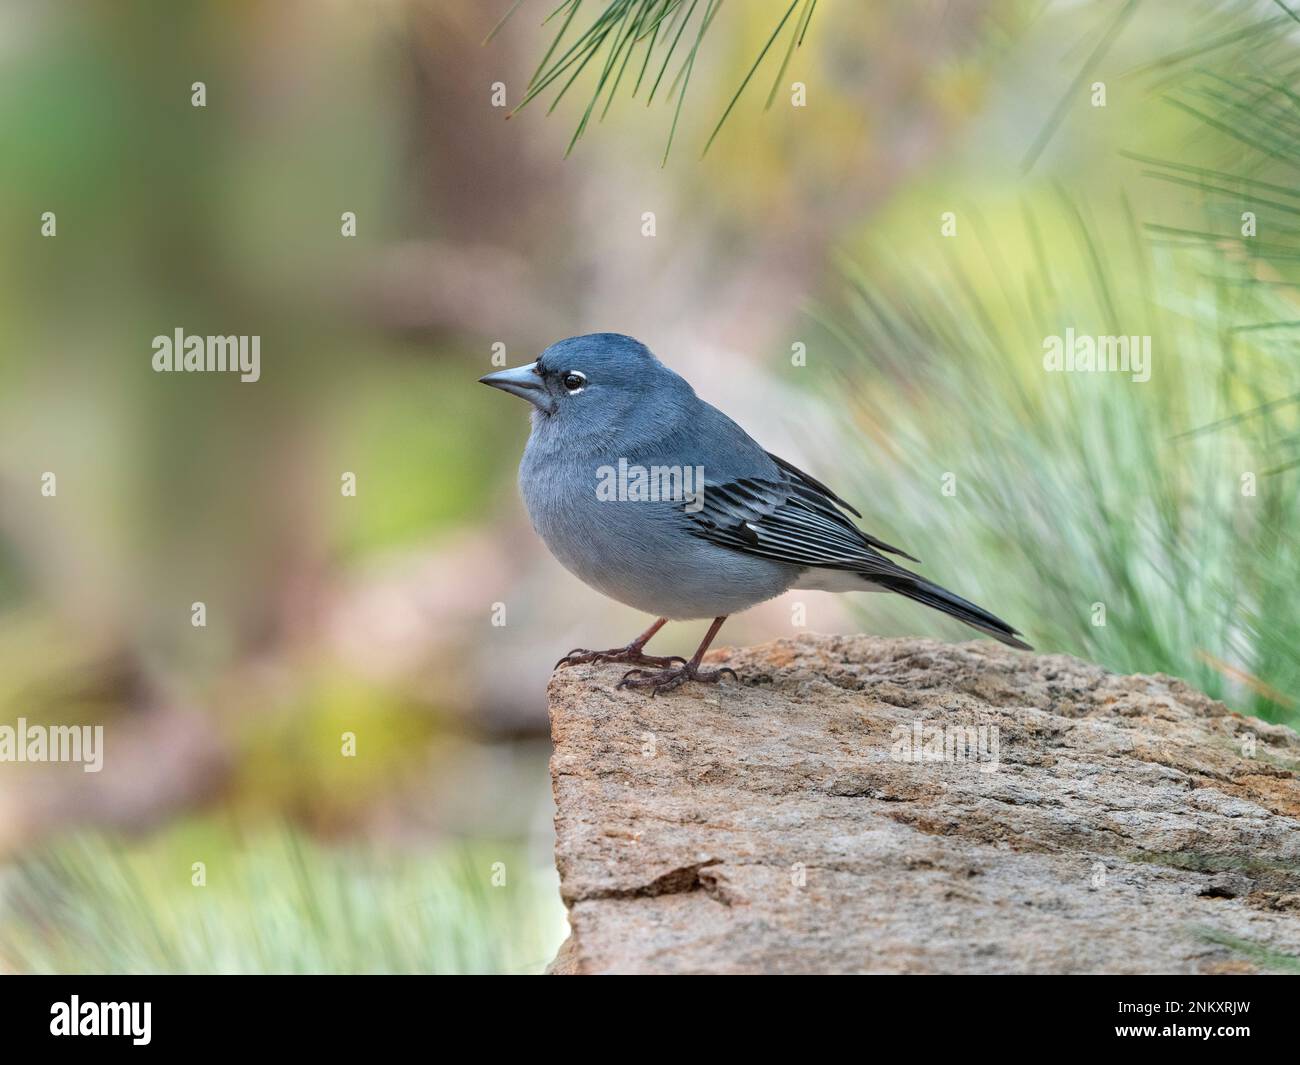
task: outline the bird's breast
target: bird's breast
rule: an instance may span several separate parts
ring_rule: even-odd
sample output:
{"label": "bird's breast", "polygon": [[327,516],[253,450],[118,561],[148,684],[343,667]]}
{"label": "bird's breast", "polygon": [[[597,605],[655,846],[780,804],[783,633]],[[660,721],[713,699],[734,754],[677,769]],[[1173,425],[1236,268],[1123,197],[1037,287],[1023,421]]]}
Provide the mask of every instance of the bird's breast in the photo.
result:
{"label": "bird's breast", "polygon": [[798,569],[721,547],[694,535],[685,508],[691,501],[674,493],[679,486],[687,493],[695,489],[684,469],[681,483],[658,482],[658,488],[648,485],[637,469],[621,469],[617,459],[581,461],[526,451],[520,470],[520,487],[532,524],[557,560],[585,583],[613,599],[655,615],[676,618],[714,617],[742,610],[786,590],[798,575]]}

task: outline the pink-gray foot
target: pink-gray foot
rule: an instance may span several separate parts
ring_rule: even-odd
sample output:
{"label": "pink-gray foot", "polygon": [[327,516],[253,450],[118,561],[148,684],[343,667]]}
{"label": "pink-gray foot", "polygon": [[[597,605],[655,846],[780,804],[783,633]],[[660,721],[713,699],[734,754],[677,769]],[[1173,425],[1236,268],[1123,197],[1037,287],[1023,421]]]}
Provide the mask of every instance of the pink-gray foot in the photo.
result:
{"label": "pink-gray foot", "polygon": [[666,622],[666,618],[659,618],[652,626],[625,647],[601,651],[576,648],[558,661],[554,668],[587,663],[614,662],[667,669],[677,662],[685,664],[686,660],[679,656],[652,656],[644,653],[644,646]]}
{"label": "pink-gray foot", "polygon": [[618,648],[602,651],[575,649],[557,661],[555,668],[588,663],[614,662],[662,668],[671,667],[675,662],[686,664],[686,659],[679,656],[654,656],[645,654],[637,647],[630,645],[623,648]]}
{"label": "pink-gray foot", "polygon": [[725,620],[724,616],[714,620],[692,659],[675,669],[665,669],[654,672],[638,669],[629,670],[620,681],[616,688],[650,688],[652,697],[660,693],[673,690],[689,680],[704,683],[718,683],[723,674],[728,674],[738,682],[739,678],[734,670],[725,667],[717,670],[701,670],[700,666],[703,656]]}
{"label": "pink-gray foot", "polygon": [[651,672],[641,669],[630,669],[618,683],[617,688],[650,688],[652,697],[664,692],[672,691],[688,681],[712,684],[718,683],[724,674],[730,675],[733,680],[740,681],[734,670],[726,667],[715,670],[701,670],[696,663],[682,661],[683,665],[674,669],[667,669]]}

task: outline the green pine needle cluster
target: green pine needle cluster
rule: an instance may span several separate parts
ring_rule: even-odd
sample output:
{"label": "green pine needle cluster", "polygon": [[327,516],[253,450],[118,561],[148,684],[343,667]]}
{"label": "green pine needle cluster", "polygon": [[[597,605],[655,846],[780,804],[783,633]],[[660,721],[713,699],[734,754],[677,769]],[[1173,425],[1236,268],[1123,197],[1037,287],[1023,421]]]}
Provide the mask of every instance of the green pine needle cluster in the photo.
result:
{"label": "green pine needle cluster", "polygon": [[[646,107],[651,105],[663,86],[665,100],[675,108],[662,161],[667,163],[701,45],[723,5],[720,0],[608,0],[590,25],[570,39],[570,31],[584,0],[565,0],[544,19],[544,26],[558,21],[558,28],[513,114],[550,89],[556,90],[546,113],[550,114],[589,67],[594,71],[594,87],[565,152],[566,157],[586,131],[594,114],[603,120],[621,87],[627,85],[630,96],[636,99],[644,87]],[[803,43],[818,0],[791,0],[711,132],[701,155],[707,152],[766,57],[786,32],[785,52],[766,102],[770,108],[796,49]],[[516,0],[486,40],[490,40],[524,2]],[[675,73],[665,81],[676,57]]]}

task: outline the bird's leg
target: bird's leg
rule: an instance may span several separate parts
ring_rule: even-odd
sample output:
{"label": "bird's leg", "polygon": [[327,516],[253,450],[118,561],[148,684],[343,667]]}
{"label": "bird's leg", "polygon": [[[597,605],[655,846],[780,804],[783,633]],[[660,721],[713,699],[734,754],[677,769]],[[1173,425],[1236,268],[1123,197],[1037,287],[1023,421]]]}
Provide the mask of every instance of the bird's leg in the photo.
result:
{"label": "bird's leg", "polygon": [[706,683],[718,683],[723,674],[729,674],[733,679],[739,680],[734,670],[724,667],[717,670],[700,670],[700,664],[706,651],[725,621],[726,615],[714,620],[699,647],[691,660],[674,669],[665,669],[654,672],[638,669],[629,670],[616,687],[650,688],[652,696],[677,688],[688,680]]}
{"label": "bird's leg", "polygon": [[644,646],[659,630],[666,622],[667,618],[659,618],[643,633],[625,647],[601,651],[593,651],[579,648],[572,651],[558,661],[555,668],[577,664],[599,662],[619,662],[664,668],[671,667],[675,661],[685,664],[686,660],[678,656],[651,656],[643,653]]}

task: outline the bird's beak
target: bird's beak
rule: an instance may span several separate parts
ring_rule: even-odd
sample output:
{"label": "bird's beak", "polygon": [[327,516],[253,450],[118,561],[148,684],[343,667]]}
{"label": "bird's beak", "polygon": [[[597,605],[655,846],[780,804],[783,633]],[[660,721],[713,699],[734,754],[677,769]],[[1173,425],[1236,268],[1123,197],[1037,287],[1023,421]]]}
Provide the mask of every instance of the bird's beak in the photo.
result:
{"label": "bird's beak", "polygon": [[481,377],[479,382],[497,388],[526,400],[542,410],[548,410],[547,396],[541,377],[536,373],[536,362],[527,365],[500,370]]}

